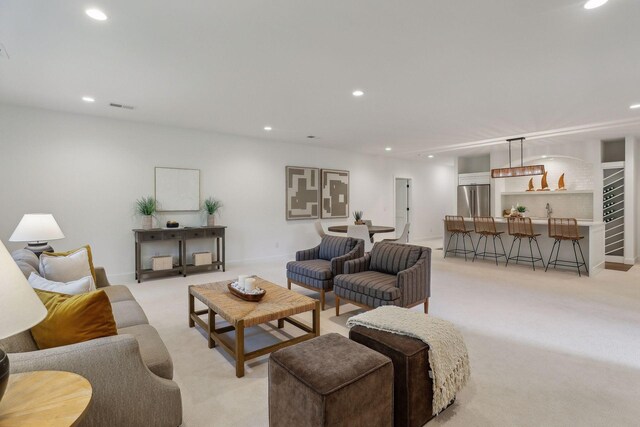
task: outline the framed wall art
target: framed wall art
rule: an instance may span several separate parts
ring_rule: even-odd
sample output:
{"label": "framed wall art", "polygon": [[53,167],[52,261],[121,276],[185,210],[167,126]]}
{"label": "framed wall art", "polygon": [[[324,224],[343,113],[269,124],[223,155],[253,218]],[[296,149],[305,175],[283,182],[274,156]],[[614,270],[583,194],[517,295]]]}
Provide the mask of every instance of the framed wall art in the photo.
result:
{"label": "framed wall art", "polygon": [[196,169],[185,169],[177,168],[155,167],[155,195],[158,205],[158,211],[200,211],[200,170]]}
{"label": "framed wall art", "polygon": [[285,171],[286,179],[286,220],[311,219],[315,219],[319,218],[320,176],[320,171],[318,168],[287,166]]}
{"label": "framed wall art", "polygon": [[321,193],[321,214],[322,218],[345,218],[349,217],[349,171],[326,169],[321,169],[322,188]]}

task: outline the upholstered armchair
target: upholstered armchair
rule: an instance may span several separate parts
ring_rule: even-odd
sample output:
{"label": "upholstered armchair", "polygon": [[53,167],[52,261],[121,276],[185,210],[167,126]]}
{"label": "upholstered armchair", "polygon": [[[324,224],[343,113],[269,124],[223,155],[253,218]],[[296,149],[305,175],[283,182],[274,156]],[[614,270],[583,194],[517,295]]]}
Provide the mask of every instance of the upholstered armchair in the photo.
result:
{"label": "upholstered armchair", "polygon": [[430,290],[431,249],[426,247],[388,242],[378,242],[373,247],[370,253],[360,258],[346,262],[344,266],[344,274],[337,275],[334,279],[334,292],[336,296],[336,315],[339,316],[340,300],[346,301],[366,309],[375,308],[384,305],[393,305],[405,307],[412,307],[424,303],[424,312],[427,314]]}
{"label": "upholstered armchair", "polygon": [[292,283],[297,285],[320,293],[321,309],[324,310],[325,304],[325,293],[333,290],[333,280],[335,276],[343,273],[345,262],[364,256],[364,240],[347,237],[324,235],[319,246],[309,249],[296,252],[296,261],[290,261],[287,265],[287,285],[290,290]]}

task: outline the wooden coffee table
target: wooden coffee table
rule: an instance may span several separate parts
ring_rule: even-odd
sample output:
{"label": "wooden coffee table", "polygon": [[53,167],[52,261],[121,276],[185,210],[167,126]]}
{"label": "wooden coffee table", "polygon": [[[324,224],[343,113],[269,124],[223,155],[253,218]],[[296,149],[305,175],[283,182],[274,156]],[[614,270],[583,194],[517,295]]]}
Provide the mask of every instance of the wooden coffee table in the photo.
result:
{"label": "wooden coffee table", "polygon": [[[258,302],[247,302],[231,294],[226,286],[232,281],[224,281],[207,284],[189,286],[189,327],[194,327],[196,323],[207,332],[209,349],[219,343],[236,361],[236,377],[244,377],[244,362],[272,352],[281,348],[305,341],[319,335],[320,329],[320,302],[257,277],[255,285],[266,290],[266,295]],[[306,332],[306,334],[287,340],[247,353],[244,349],[244,329],[250,327],[269,322],[276,321],[278,328],[282,328],[285,321]],[[311,327],[289,316],[313,310]],[[231,325],[215,329],[215,317],[217,313]],[[194,305],[195,298],[206,305],[207,309],[201,310],[195,310]],[[235,329],[235,341],[222,335]],[[200,316],[207,314],[208,320],[204,321]]]}

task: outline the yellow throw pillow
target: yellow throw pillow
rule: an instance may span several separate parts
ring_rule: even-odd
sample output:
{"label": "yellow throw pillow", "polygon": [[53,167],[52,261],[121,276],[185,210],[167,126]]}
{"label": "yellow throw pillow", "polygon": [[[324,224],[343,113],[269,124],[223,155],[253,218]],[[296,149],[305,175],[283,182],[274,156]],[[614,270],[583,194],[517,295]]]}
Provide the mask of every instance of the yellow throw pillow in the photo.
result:
{"label": "yellow throw pillow", "polygon": [[[88,266],[95,284],[97,280],[92,258],[92,254],[90,245],[86,245],[76,249],[64,252],[43,252],[40,257],[40,272],[43,277],[52,280],[66,282],[79,279],[86,276],[84,273],[79,273],[67,272],[73,275],[70,277],[63,272],[56,272],[57,269],[65,268],[64,264],[47,266],[47,257],[69,257],[77,253],[86,249],[88,261]],[[70,260],[69,268],[73,269],[78,267],[71,264],[74,263]]]}
{"label": "yellow throw pillow", "polygon": [[43,321],[31,329],[32,336],[40,349],[44,349],[78,343],[101,337],[117,335],[116,323],[114,319],[110,302],[106,293],[102,290],[76,295],[69,295],[34,289],[46,308],[48,313]]}

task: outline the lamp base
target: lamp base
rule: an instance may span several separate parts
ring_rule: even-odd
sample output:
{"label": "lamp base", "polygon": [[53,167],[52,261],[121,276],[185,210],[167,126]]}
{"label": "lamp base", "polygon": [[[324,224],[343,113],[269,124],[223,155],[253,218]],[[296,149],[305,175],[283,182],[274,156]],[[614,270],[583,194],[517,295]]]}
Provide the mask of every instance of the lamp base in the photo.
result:
{"label": "lamp base", "polygon": [[53,252],[53,248],[47,243],[49,242],[28,242],[28,245],[24,248],[31,251],[37,256],[39,257],[43,252]]}
{"label": "lamp base", "polygon": [[9,376],[9,359],[7,354],[0,348],[0,401],[1,401],[5,391],[7,387]]}

